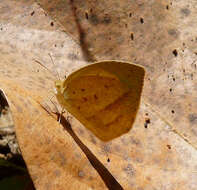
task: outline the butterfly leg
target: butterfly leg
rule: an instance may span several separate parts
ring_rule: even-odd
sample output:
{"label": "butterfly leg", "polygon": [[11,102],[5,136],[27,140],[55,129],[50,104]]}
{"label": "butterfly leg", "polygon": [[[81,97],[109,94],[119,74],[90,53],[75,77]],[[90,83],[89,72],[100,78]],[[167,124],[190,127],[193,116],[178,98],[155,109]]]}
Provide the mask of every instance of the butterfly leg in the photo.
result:
{"label": "butterfly leg", "polygon": [[52,97],[50,100],[51,102],[54,106],[56,110],[55,112],[58,116],[58,120],[57,118],[58,123],[61,123],[61,116],[62,116],[64,112],[64,108],[63,107],[60,113],[59,110],[57,106],[52,100]]}
{"label": "butterfly leg", "polygon": [[63,107],[60,113],[60,115],[58,121],[60,124],[61,122],[61,116],[62,116],[64,112],[64,108]]}

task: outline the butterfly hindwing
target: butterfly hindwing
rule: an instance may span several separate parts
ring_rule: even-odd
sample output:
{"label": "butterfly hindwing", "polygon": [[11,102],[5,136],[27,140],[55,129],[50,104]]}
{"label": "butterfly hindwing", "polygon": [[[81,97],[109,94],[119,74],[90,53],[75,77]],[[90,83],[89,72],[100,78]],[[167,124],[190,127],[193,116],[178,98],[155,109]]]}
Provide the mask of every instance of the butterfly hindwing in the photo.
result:
{"label": "butterfly hindwing", "polygon": [[64,100],[63,106],[87,128],[95,134],[100,140],[107,141],[117,137],[127,132],[131,129],[133,123],[139,106],[140,98],[143,84],[144,74],[144,69],[137,65],[129,63],[116,61],[102,61],[82,68],[70,75],[64,82],[64,90],[63,94]]}

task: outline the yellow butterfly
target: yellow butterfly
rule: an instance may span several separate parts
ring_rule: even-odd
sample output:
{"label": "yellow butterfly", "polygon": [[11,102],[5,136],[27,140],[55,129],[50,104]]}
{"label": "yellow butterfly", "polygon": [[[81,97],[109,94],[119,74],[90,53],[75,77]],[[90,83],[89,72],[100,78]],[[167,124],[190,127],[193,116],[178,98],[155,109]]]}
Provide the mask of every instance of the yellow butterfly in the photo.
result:
{"label": "yellow butterfly", "polygon": [[120,136],[130,130],[135,119],[139,105],[143,84],[145,72],[144,68],[138,65],[121,61],[116,61],[110,60],[108,61],[101,61],[84,67],[74,72],[64,80],[59,80],[55,81],[56,96],[61,106],[64,108],[80,121],[84,126],[100,139],[104,141],[108,141]]}

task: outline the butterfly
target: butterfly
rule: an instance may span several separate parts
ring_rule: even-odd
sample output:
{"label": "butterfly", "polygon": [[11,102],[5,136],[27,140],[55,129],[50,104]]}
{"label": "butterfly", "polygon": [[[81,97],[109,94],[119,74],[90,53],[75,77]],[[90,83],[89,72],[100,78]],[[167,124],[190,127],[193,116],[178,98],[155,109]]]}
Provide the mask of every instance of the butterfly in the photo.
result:
{"label": "butterfly", "polygon": [[106,61],[102,61],[91,64],[80,69],[72,73],[65,80],[55,80],[55,94],[59,104],[69,112],[97,137],[103,141],[108,141],[118,137],[128,132],[132,127],[139,107],[145,72],[143,67],[132,63],[121,61],[110,60]]}

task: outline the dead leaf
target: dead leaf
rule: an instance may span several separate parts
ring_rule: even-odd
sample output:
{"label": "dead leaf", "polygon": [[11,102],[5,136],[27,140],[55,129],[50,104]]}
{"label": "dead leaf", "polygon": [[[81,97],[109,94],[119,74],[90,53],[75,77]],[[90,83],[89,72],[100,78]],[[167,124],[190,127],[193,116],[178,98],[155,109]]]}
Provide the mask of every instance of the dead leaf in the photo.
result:
{"label": "dead leaf", "polygon": [[147,84],[145,84],[144,97],[147,104],[166,120],[171,127],[183,138],[188,141],[197,149],[196,126],[197,108],[196,98],[197,90],[195,87],[197,83],[196,72],[197,72],[196,59],[196,36],[197,32],[195,20],[197,3],[194,1],[186,2],[183,0],[176,2],[158,0],[152,1],[147,0],[135,1],[121,1],[117,0],[113,1],[90,1],[81,2],[76,0],[56,1],[39,0],[42,7],[63,25],[67,32],[73,35],[74,39],[79,39],[79,35],[76,23],[72,13],[72,1],[76,9],[76,15],[84,34],[85,41],[92,55],[94,55],[96,60],[116,59],[127,60],[144,65],[147,71]]}
{"label": "dead leaf", "polygon": [[[190,123],[195,123],[196,105],[196,87],[195,45],[195,9],[196,1],[188,1],[190,9],[186,7],[186,2],[182,0],[178,2],[148,1],[100,1],[95,5],[96,1],[77,1],[75,5],[78,9],[78,15],[85,32],[89,47],[97,59],[123,59],[144,65],[148,72],[143,93],[143,98],[138,115],[133,128],[130,133],[108,143],[101,142],[86,130],[73,118],[69,119],[75,133],[103,164],[123,188],[141,190],[166,189],[195,190],[197,186],[196,180],[197,174],[197,161],[195,125]],[[87,63],[80,61],[82,57],[79,46],[57,26],[56,22],[50,20],[38,6],[30,1],[26,1],[1,1],[0,6],[2,10],[1,14],[0,47],[0,88],[4,90],[8,98],[15,122],[16,133],[22,152],[30,173],[37,189],[106,189],[105,185],[98,174],[92,167],[84,154],[69,134],[65,132],[55,119],[44,110],[40,105],[48,105],[49,90],[53,88],[54,77],[32,60],[37,59],[50,69],[54,68],[47,53],[51,53],[62,76]],[[63,18],[65,29],[71,32],[77,31],[70,13],[70,5],[63,10],[67,17],[59,17],[63,13],[58,10],[58,16],[54,5],[46,4],[53,8],[54,15],[59,19]],[[175,48],[179,54],[173,53]],[[56,1],[58,7],[63,7]],[[86,16],[86,11],[88,15],[88,22]],[[186,74],[182,73],[184,68]],[[92,12],[89,16],[92,7]]]}

